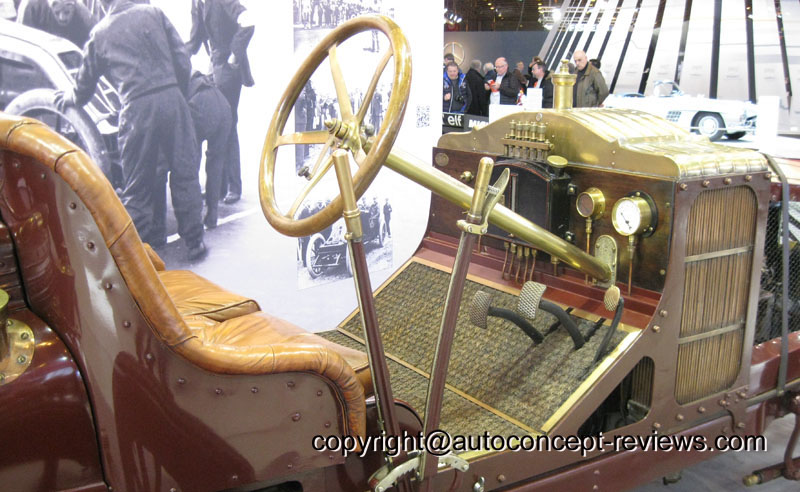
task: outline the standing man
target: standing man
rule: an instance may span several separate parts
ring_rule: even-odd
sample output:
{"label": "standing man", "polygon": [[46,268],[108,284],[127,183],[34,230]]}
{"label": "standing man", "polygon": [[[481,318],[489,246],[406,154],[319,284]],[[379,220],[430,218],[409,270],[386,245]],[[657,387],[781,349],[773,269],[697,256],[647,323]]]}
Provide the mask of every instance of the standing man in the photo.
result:
{"label": "standing man", "polygon": [[532,71],[531,88],[542,88],[542,108],[553,108],[553,91],[554,89],[550,71],[545,69],[545,63],[541,60],[543,59],[536,57],[532,66]]}
{"label": "standing man", "polygon": [[385,203],[383,207],[384,220],[386,228],[387,234],[391,238],[391,233],[390,222],[391,218],[392,208],[389,201],[389,198],[385,198]]}
{"label": "standing man", "polygon": [[589,63],[585,51],[579,50],[573,53],[573,58],[576,65],[577,73],[577,79],[573,91],[574,107],[600,107],[603,102],[609,93],[606,83],[602,74],[599,70]]}
{"label": "standing man", "polygon": [[443,112],[456,113],[463,113],[471,102],[471,95],[468,87],[465,81],[465,75],[459,72],[456,62],[449,62],[446,67],[443,83]]}
{"label": "standing man", "polygon": [[233,121],[233,127],[230,136],[221,192],[225,193],[223,201],[227,204],[235,203],[240,199],[242,191],[239,138],[237,129],[238,119],[238,107],[242,86],[252,87],[254,83],[247,54],[247,47],[254,33],[254,27],[239,0],[192,0],[192,25],[190,39],[186,46],[190,54],[196,54],[203,44],[209,50],[213,69],[214,81],[229,103]]}
{"label": "standing man", "polygon": [[119,143],[124,182],[121,198],[142,239],[147,242],[163,242],[164,238],[154,236],[152,194],[156,186],[159,157],[165,158],[169,171],[173,206],[178,224],[178,231],[188,247],[188,258],[193,261],[204,257],[207,251],[203,242],[202,203],[198,175],[200,162],[192,119],[186,99],[190,75],[190,61],[179,35],[161,10],[153,6],[136,4],[131,0],[101,0],[108,14],[95,28],[84,50],[82,64],[77,75],[75,89],[56,95],[56,105],[61,109],[68,104],[85,105],[93,95],[99,77],[105,76],[118,92],[122,103],[119,128]]}
{"label": "standing man", "polygon": [[466,110],[466,113],[478,116],[488,116],[488,111],[486,107],[488,104],[488,95],[484,89],[484,79],[480,72],[481,68],[481,61],[476,59],[471,61],[469,69],[465,76],[465,80],[472,98],[470,103]]}
{"label": "standing man", "polygon": [[24,0],[19,6],[17,22],[49,33],[67,39],[82,49],[89,37],[89,33],[96,22],[87,8],[75,0]]}
{"label": "standing man", "polygon": [[490,98],[490,103],[495,104],[516,105],[518,96],[520,91],[520,83],[517,77],[511,76],[508,72],[508,63],[504,57],[500,57],[495,62],[496,78],[490,88],[492,92]]}

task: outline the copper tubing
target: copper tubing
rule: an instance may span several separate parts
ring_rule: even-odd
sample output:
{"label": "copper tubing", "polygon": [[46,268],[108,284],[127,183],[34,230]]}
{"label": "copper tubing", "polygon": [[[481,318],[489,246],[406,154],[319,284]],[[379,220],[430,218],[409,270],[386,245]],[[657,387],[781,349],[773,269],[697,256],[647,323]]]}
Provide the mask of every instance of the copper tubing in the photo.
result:
{"label": "copper tubing", "polygon": [[505,254],[503,266],[502,271],[502,277],[503,279],[507,279],[506,268],[508,260],[509,252],[509,243],[505,241],[503,241],[504,248],[505,250]]}

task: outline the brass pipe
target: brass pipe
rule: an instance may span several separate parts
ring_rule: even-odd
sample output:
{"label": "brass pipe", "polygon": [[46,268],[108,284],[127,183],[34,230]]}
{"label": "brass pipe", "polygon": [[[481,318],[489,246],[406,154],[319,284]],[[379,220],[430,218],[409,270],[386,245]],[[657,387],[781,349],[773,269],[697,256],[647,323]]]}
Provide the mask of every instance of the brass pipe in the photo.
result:
{"label": "brass pipe", "polygon": [[[603,263],[578,248],[499,204],[494,207],[489,215],[489,222],[531,244],[534,249],[540,250],[559,258],[572,268],[596,278],[601,281],[608,281],[611,276],[610,266]],[[407,153],[396,150],[389,154],[385,163],[388,167],[409,179],[429,189],[443,198],[466,210],[470,206],[473,194],[473,189]],[[364,147],[368,151],[370,145],[368,141]]]}
{"label": "brass pipe", "polygon": [[502,271],[502,276],[505,280],[506,276],[506,268],[508,260],[509,254],[509,244],[507,241],[503,241],[504,248],[505,250],[505,254],[503,266]]}
{"label": "brass pipe", "polygon": [[515,275],[515,282],[519,283],[519,275],[521,264],[522,266],[523,250],[524,248],[521,246],[517,248],[517,267]]}
{"label": "brass pipe", "polygon": [[362,224],[356,198],[353,187],[348,160],[348,153],[341,149],[337,149],[332,155],[336,174],[343,203],[343,214],[346,227],[353,241],[360,241],[363,235]]}

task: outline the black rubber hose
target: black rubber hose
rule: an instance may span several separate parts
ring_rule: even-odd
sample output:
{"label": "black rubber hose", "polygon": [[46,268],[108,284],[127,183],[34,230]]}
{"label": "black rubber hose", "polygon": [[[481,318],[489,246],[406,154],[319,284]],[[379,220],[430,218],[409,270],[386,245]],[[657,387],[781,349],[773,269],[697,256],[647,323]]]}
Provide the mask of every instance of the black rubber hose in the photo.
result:
{"label": "black rubber hose", "polygon": [[595,355],[594,360],[595,363],[603,357],[620,321],[623,310],[624,299],[620,297],[613,320],[600,345]]}
{"label": "black rubber hose", "polygon": [[534,342],[538,344],[542,342],[544,338],[542,334],[524,318],[512,310],[490,306],[488,310],[488,315],[505,319],[515,324],[527,334]]}
{"label": "black rubber hose", "polygon": [[569,333],[573,340],[576,350],[580,348],[584,345],[585,341],[573,320],[561,307],[556,304],[546,300],[542,299],[539,304],[539,308],[544,311],[554,315]]}

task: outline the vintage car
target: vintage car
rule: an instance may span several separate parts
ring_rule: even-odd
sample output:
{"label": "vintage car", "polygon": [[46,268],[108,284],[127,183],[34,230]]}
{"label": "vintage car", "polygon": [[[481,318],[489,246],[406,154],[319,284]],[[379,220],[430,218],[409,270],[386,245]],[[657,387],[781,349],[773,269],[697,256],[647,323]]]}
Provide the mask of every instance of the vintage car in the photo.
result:
{"label": "vintage car", "polygon": [[[755,151],[720,146],[644,112],[618,109],[571,109],[566,101],[574,79],[563,65],[557,74],[556,109],[513,114],[468,133],[442,135],[428,163],[391,147],[404,117],[411,80],[410,48],[398,25],[386,17],[366,16],[342,24],[319,42],[287,86],[266,135],[259,184],[262,210],[273,228],[291,237],[312,236],[343,217],[360,308],[333,330],[313,334],[262,311],[256,301],[239,296],[190,271],[171,271],[140,238],[113,189],[91,158],[73,143],[34,119],[0,113],[0,285],[9,296],[0,326],[0,482],[16,490],[149,491],[343,491],[624,490],[718,455],[720,450],[756,443],[771,420],[792,412],[798,419],[783,462],[748,474],[747,483],[800,478],[792,453],[800,431],[800,343],[794,311],[798,271],[790,266],[788,203],[797,195],[774,160]],[[428,229],[415,254],[375,292],[370,284],[358,200],[383,165],[433,191]],[[390,46],[376,75],[392,63],[393,89],[383,126],[372,138],[363,133],[364,107],[352,112],[336,48],[366,29],[384,33]],[[340,193],[325,207],[305,219],[283,212],[276,199],[276,169],[280,146],[329,142],[333,150],[295,202],[300,204],[319,173],[335,168]],[[308,78],[322,64],[330,66],[343,114],[323,131],[283,133],[293,107]],[[763,318],[775,312],[780,321],[758,334]],[[351,176],[350,158],[360,165]]]}
{"label": "vintage car", "polygon": [[84,108],[71,107],[62,112],[58,111],[53,102],[53,91],[70,89],[74,84],[74,78],[81,63],[82,55],[79,48],[67,40],[18,23],[0,19],[0,109],[9,113],[34,117],[44,122],[85,150],[116,185],[120,179],[119,154],[117,140],[117,129],[120,103],[118,94],[105,78],[101,78],[97,91],[91,101]]}
{"label": "vintage car", "polygon": [[[311,278],[317,278],[326,271],[344,266],[348,275],[352,275],[352,266],[345,237],[346,231],[344,221],[337,221],[332,227],[316,233],[307,240],[300,243],[305,265]],[[377,205],[370,207],[365,204],[359,204],[358,208],[363,218],[364,245],[373,241],[376,247],[383,247],[387,237],[387,230],[384,217]]]}
{"label": "vintage car", "polygon": [[711,99],[699,96],[695,97],[687,95],[672,81],[659,81],[654,84],[654,96],[646,96],[636,93],[610,94],[603,103],[604,107],[615,108],[636,109],[659,116],[682,127],[705,136],[716,142],[724,136],[729,139],[735,140],[755,131],[757,113],[755,104],[748,102],[731,100]]}

